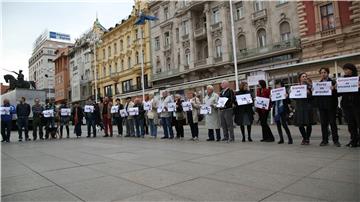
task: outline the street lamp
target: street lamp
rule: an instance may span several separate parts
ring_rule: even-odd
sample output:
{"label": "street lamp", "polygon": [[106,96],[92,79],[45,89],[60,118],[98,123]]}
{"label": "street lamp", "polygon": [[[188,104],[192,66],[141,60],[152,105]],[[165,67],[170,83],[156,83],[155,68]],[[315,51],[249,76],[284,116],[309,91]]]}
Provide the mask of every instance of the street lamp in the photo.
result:
{"label": "street lamp", "polygon": [[46,79],[47,77],[48,91],[48,99],[50,103],[50,98],[51,100],[50,95],[50,80],[49,82],[50,79],[48,74],[45,74]]}
{"label": "street lamp", "polygon": [[97,45],[102,43],[102,41],[98,35],[99,34],[93,33],[91,38],[86,40],[88,41],[87,42],[94,46],[93,47],[94,51],[93,50],[94,58],[94,80],[95,96],[95,101],[97,104],[98,99],[97,82],[97,74],[96,53],[96,47]]}

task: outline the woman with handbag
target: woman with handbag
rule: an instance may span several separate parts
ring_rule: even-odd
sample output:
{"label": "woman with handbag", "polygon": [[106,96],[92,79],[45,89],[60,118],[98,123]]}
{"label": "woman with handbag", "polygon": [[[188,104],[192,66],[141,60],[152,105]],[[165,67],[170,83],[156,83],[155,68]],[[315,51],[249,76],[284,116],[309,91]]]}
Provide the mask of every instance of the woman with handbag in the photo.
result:
{"label": "woman with handbag", "polygon": [[183,139],[184,137],[184,127],[182,126],[186,125],[186,120],[184,112],[182,106],[182,104],[184,101],[179,94],[176,94],[175,97],[176,108],[175,115],[175,123],[176,135],[176,139]]}
{"label": "woman with handbag", "polygon": [[150,135],[154,138],[158,137],[157,136],[157,126],[159,121],[157,111],[158,105],[158,101],[155,99],[153,94],[150,94],[148,99],[151,105],[151,110],[147,111],[146,117],[147,115],[148,124],[150,128]]}
{"label": "woman with handbag", "polygon": [[199,132],[198,125],[198,115],[200,107],[200,101],[199,99],[194,92],[189,92],[187,97],[192,106],[192,111],[187,111],[186,116],[188,124],[189,123],[191,131],[192,137],[190,140],[192,140],[197,141],[198,139]]}

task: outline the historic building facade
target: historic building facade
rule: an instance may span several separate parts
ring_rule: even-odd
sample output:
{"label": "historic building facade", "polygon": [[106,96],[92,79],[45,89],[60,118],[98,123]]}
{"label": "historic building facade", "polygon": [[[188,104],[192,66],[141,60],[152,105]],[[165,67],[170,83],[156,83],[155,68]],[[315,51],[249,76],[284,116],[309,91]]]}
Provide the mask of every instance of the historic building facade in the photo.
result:
{"label": "historic building facade", "polygon": [[72,47],[66,47],[64,48],[59,48],[59,49],[55,51],[56,57],[54,60],[55,68],[55,102],[56,104],[60,104],[63,102],[68,102],[71,95],[69,89],[70,85],[69,80],[69,59],[68,54],[69,56],[69,49]]}

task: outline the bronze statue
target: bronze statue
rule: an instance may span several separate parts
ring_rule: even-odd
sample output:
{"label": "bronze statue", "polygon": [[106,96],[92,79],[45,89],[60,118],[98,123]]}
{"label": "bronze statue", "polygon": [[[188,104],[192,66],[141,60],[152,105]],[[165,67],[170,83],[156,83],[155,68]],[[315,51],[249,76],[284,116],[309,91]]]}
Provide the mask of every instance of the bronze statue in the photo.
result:
{"label": "bronze statue", "polygon": [[14,71],[10,71],[18,75],[16,80],[15,77],[9,74],[4,75],[4,79],[10,86],[9,85],[9,90],[13,90],[17,88],[29,89],[31,88],[36,89],[36,86],[34,81],[25,81],[24,79],[24,75],[22,74],[22,70],[19,70],[19,73],[18,73]]}

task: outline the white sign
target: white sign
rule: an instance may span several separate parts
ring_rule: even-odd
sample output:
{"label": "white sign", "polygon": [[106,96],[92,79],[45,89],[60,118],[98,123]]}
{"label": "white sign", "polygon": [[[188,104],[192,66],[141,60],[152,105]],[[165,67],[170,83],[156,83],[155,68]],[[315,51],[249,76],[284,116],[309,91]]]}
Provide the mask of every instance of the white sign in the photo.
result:
{"label": "white sign", "polygon": [[87,113],[93,113],[94,111],[94,106],[92,105],[85,105],[84,108],[84,112]]}
{"label": "white sign", "polygon": [[121,109],[120,112],[120,116],[123,117],[123,118],[128,116],[128,114],[126,110],[127,109]]}
{"label": "white sign", "polygon": [[54,117],[54,110],[52,109],[48,109],[50,110],[45,110],[44,109],[43,114],[45,118]]}
{"label": "white sign", "polygon": [[151,111],[152,109],[152,103],[150,102],[144,102],[144,110],[147,111]]}
{"label": "white sign", "polygon": [[292,99],[307,98],[307,86],[305,85],[297,85],[295,86],[291,86],[290,91],[290,95],[288,96]]}
{"label": "white sign", "polygon": [[188,111],[192,111],[192,106],[191,102],[182,102],[182,105],[183,111],[187,112]]}
{"label": "white sign", "polygon": [[219,108],[223,108],[228,100],[228,98],[226,97],[219,97],[218,101],[216,106]]}
{"label": "white sign", "polygon": [[331,88],[332,84],[331,81],[326,81],[328,82],[313,82],[312,86],[313,88],[312,95],[315,96],[330,96],[332,95],[332,91]]}
{"label": "white sign", "polygon": [[168,103],[167,108],[168,108],[168,112],[175,112],[176,110],[176,103]]}
{"label": "white sign", "polygon": [[111,108],[111,113],[113,114],[118,113],[119,109],[119,106],[117,105],[113,106]]}
{"label": "white sign", "polygon": [[269,107],[270,99],[268,98],[260,97],[256,97],[255,100],[255,107],[257,108],[264,109],[268,109]]}
{"label": "white sign", "polygon": [[253,102],[252,98],[250,94],[242,94],[240,95],[236,95],[236,100],[238,105],[245,105],[253,103]]}
{"label": "white sign", "polygon": [[201,105],[200,112],[200,114],[205,114],[203,115],[211,114],[211,106],[207,105]]}
{"label": "white sign", "polygon": [[0,114],[3,115],[10,115],[10,107],[0,107]]}
{"label": "white sign", "polygon": [[344,78],[338,78],[337,81],[337,92],[341,93],[352,92],[358,92],[359,86],[359,77],[346,77]]}
{"label": "white sign", "polygon": [[128,108],[128,112],[130,116],[139,115],[139,108],[137,107],[131,107],[133,108]]}
{"label": "white sign", "polygon": [[70,116],[71,114],[71,109],[69,108],[62,108],[60,112],[61,114],[61,116]]}
{"label": "white sign", "polygon": [[285,87],[281,87],[281,88],[272,89],[271,92],[271,100],[274,101],[282,100],[286,99],[286,91]]}
{"label": "white sign", "polygon": [[258,85],[258,81],[261,80],[266,80],[265,75],[266,74],[259,74],[261,75],[257,75],[249,76],[247,78],[247,82],[249,86],[253,86]]}
{"label": "white sign", "polygon": [[159,113],[163,112],[164,108],[163,104],[160,104],[157,109],[157,113]]}

